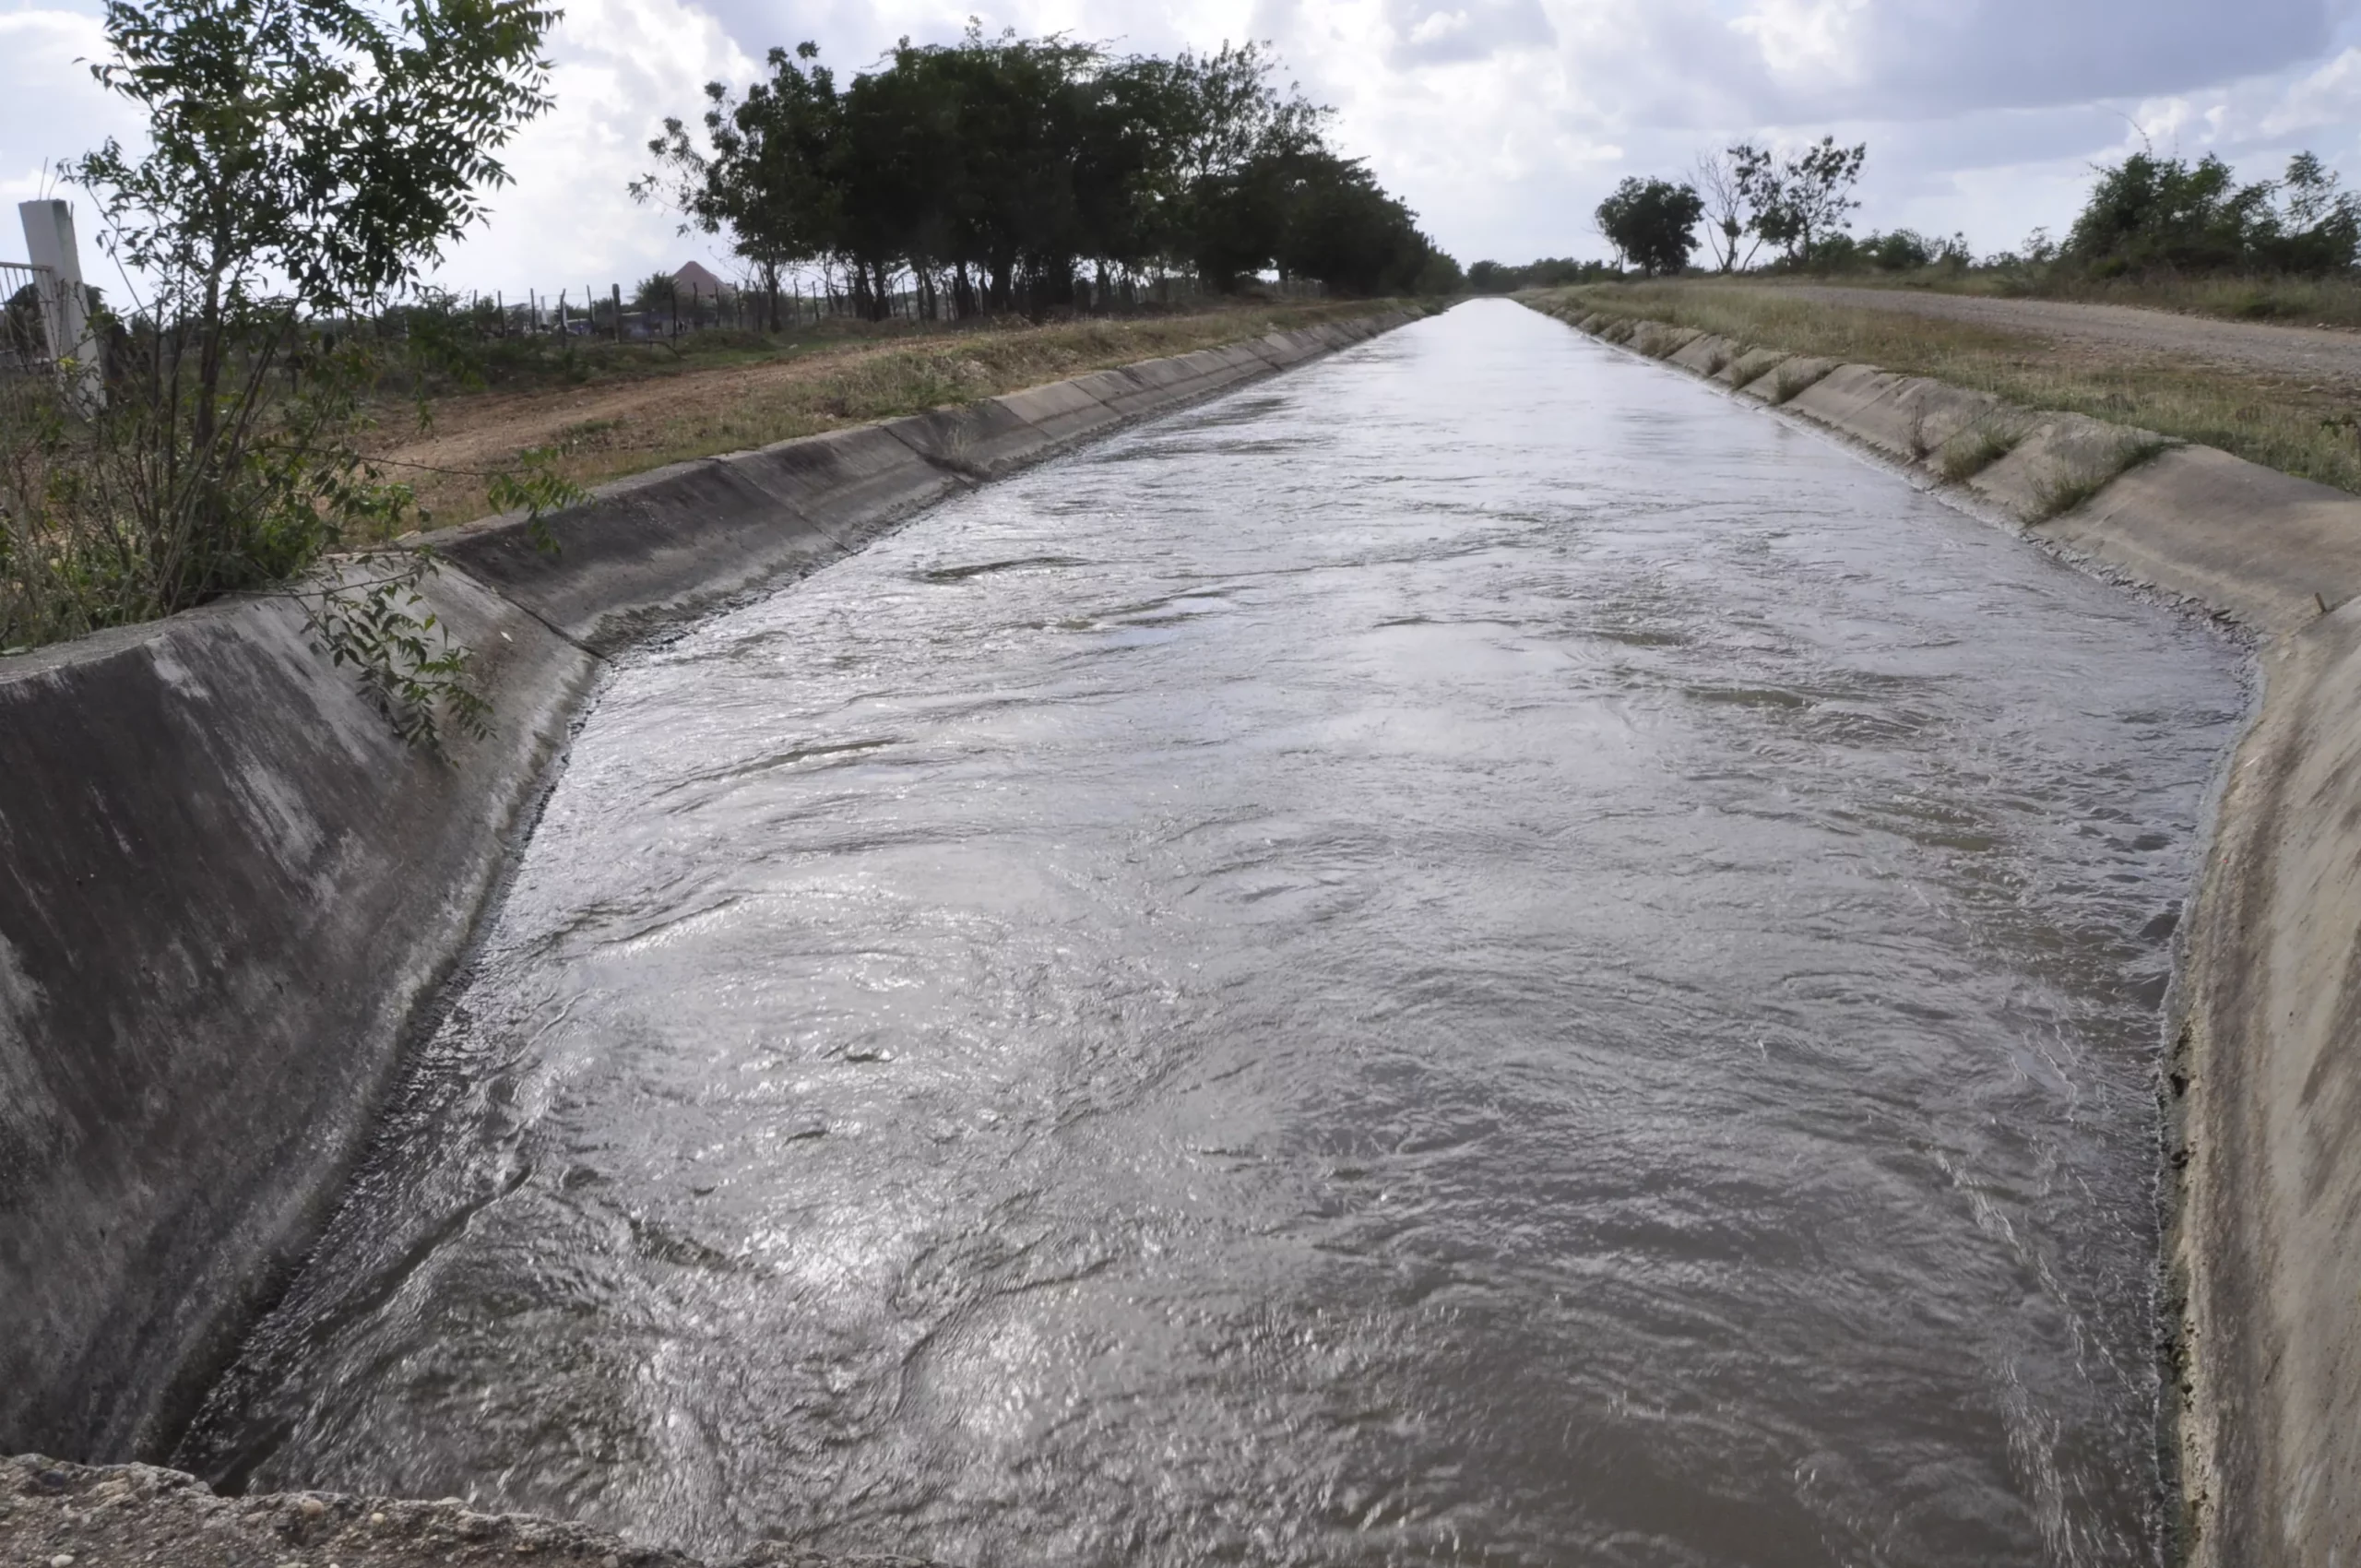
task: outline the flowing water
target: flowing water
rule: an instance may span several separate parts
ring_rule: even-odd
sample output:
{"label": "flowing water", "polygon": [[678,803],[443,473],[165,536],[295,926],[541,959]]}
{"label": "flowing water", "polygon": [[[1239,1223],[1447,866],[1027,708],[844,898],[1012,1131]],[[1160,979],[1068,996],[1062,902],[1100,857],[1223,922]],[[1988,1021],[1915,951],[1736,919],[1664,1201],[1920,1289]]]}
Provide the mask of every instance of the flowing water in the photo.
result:
{"label": "flowing water", "polygon": [[183,1458],[232,1481],[391,1491],[577,1515],[719,1557],[781,1535],[833,1550],[927,1552],[961,1563],[2141,1563],[2161,1555],[2156,1301],[2158,1008],[2212,774],[2244,706],[2235,651],[1784,423],[1503,302],[1469,305],[969,495],[792,588],[625,662],[581,733],[494,929],[323,1246],[211,1402]]}

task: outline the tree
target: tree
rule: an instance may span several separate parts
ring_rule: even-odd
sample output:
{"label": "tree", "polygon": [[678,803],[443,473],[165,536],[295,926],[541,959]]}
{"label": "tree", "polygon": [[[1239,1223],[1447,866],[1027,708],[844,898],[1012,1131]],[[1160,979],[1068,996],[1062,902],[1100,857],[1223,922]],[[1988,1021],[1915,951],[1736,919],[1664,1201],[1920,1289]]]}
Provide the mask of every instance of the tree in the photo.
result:
{"label": "tree", "polygon": [[648,143],[658,168],[628,186],[634,200],[669,204],[683,215],[682,230],[729,235],[732,248],[759,277],[776,329],[781,271],[833,249],[839,218],[832,164],[838,137],[839,108],[832,71],[817,64],[818,46],[807,41],[792,51],[774,47],[766,57],[772,78],[753,84],[741,102],[722,82],[708,83],[703,122],[708,150],[699,150],[678,118],[664,121],[664,134]]}
{"label": "tree", "polygon": [[2284,179],[2240,185],[2229,165],[2213,154],[2193,163],[2144,150],[2100,172],[2090,196],[2060,251],[2064,260],[2097,276],[2160,271],[2200,273],[2247,270],[2321,273],[2349,270],[2361,256],[2361,198],[2338,189],[2338,178],[2308,151],[2292,159]]}
{"label": "tree", "polygon": [[1326,155],[1323,132],[1334,111],[1311,103],[1292,86],[1284,94],[1271,83],[1277,65],[1260,45],[1225,46],[1214,55],[1181,54],[1173,62],[1170,137],[1179,195],[1166,220],[1187,261],[1199,276],[1227,291],[1242,277],[1275,265],[1287,239],[1287,189],[1306,159]]}
{"label": "tree", "polygon": [[1788,232],[1786,172],[1771,152],[1745,140],[1727,149],[1739,206],[1744,209],[1740,232],[1753,234],[1754,240],[1741,266],[1750,266],[1762,243],[1785,244]]}
{"label": "tree", "polygon": [[1272,267],[1349,291],[1455,283],[1456,272],[1358,163],[1335,155],[1321,137],[1329,112],[1276,85],[1276,63],[1261,45],[1225,46],[1214,53],[1120,57],[1064,37],[987,36],[973,23],[956,44],[918,47],[904,41],[879,65],[839,89],[809,44],[769,54],[772,77],[737,99],[724,83],[708,84],[701,137],[674,119],[650,146],[658,166],[630,187],[635,196],[675,207],[688,227],[730,234],[734,248],[758,265],[816,259],[868,315],[882,315],[907,281],[923,315],[1019,310],[1033,314],[1107,298],[1149,273],[1180,270],[1225,291]]}
{"label": "tree", "polygon": [[1285,224],[1275,260],[1283,275],[1316,279],[1338,293],[1365,295],[1418,291],[1422,279],[1440,290],[1443,274],[1430,267],[1439,254],[1416,226],[1415,216],[1399,201],[1384,193],[1361,163],[1322,152],[1294,156],[1279,186]]}
{"label": "tree", "polygon": [[1703,201],[1693,188],[1663,180],[1629,177],[1596,209],[1596,225],[1620,255],[1651,277],[1678,272],[1684,268],[1696,244],[1693,232],[1704,211]]}
{"label": "tree", "polygon": [[[1742,157],[1752,153],[1750,147],[1744,143],[1718,153],[1699,154],[1693,168],[1694,186],[1700,196],[1708,245],[1719,272],[1729,273],[1740,267],[1739,247],[1753,226],[1753,214],[1749,210],[1747,188],[1742,176]],[[1746,259],[1750,262],[1752,251],[1750,247]]]}
{"label": "tree", "polygon": [[[394,13],[340,0],[109,0],[103,24],[113,57],[91,67],[99,82],[146,115],[146,147],[135,153],[111,138],[67,171],[99,203],[104,247],[145,292],[125,322],[103,324],[128,335],[105,410],[85,423],[52,426],[37,460],[14,471],[76,472],[69,489],[0,496],[0,523],[58,541],[41,584],[25,576],[0,612],[0,643],[31,639],[11,619],[43,605],[48,636],[163,614],[227,591],[281,583],[334,546],[389,531],[409,499],[361,457],[359,396],[371,369],[369,343],[338,323],[403,296],[450,242],[485,216],[481,194],[508,180],[497,155],[518,127],[551,106],[540,42],[559,15],[531,0],[406,0]],[[469,716],[463,657],[409,613],[421,564],[414,557],[355,599],[326,591],[311,604],[315,635],[340,661],[351,660],[405,732],[433,739],[436,708]]]}
{"label": "tree", "polygon": [[2277,192],[2282,197],[2271,233],[2260,241],[2259,259],[2277,269],[2311,275],[2351,270],[2361,261],[2361,194],[2339,189],[2341,177],[2308,150],[2293,157]]}
{"label": "tree", "polygon": [[1808,255],[1817,237],[1848,227],[1848,214],[1859,207],[1852,194],[1866,159],[1866,143],[1847,148],[1836,146],[1832,136],[1826,136],[1787,164],[1784,172],[1784,225],[1794,255]]}
{"label": "tree", "polygon": [[1852,195],[1866,158],[1866,143],[1841,148],[1829,135],[1799,154],[1775,164],[1770,153],[1747,142],[1728,149],[1739,197],[1751,216],[1747,225],[1762,241],[1782,246],[1790,265],[1806,263],[1818,241],[1847,226],[1847,215],[1859,206]]}

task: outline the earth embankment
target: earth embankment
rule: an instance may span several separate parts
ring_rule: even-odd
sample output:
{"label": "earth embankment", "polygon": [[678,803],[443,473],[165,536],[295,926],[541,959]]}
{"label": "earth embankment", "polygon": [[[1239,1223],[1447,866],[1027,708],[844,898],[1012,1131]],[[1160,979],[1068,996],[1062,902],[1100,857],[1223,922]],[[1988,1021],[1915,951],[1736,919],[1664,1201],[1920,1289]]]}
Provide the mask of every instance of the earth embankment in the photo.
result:
{"label": "earth embankment", "polygon": [[847,429],[1106,370],[1232,345],[1367,315],[1365,304],[1316,301],[1247,304],[1171,315],[955,326],[835,324],[825,336],[766,338],[749,347],[740,334],[689,335],[676,345],[584,343],[525,365],[493,386],[472,391],[446,389],[428,401],[423,422],[409,405],[385,409],[372,456],[387,476],[410,485],[420,508],[443,527],[471,521],[494,510],[487,498],[488,476],[531,459],[579,485],[597,485],[658,467]]}

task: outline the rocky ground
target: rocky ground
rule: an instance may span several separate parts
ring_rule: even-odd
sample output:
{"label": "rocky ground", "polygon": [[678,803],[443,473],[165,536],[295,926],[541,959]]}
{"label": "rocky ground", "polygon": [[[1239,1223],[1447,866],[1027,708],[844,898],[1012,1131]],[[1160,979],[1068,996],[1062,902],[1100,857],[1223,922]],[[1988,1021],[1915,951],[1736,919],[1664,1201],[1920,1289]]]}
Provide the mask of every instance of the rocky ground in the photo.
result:
{"label": "rocky ground", "polygon": [[[433,1503],[315,1493],[220,1497],[188,1474],[145,1466],[85,1467],[30,1455],[0,1460],[0,1568],[430,1568],[529,1562],[605,1568],[702,1568],[677,1552],[636,1547],[603,1531],[535,1516],[476,1514],[454,1498]],[[934,1568],[906,1558],[831,1559],[785,1545],[770,1545],[727,1568]]]}

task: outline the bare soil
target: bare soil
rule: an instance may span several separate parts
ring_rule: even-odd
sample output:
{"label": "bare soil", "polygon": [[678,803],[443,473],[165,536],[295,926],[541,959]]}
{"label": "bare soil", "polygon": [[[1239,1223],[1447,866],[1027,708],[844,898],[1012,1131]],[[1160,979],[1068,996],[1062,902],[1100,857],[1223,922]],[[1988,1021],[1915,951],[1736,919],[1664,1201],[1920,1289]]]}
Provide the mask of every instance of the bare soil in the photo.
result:
{"label": "bare soil", "polygon": [[410,483],[426,527],[463,522],[491,510],[486,478],[516,468],[539,452],[563,478],[587,486],[649,469],[1003,393],[1084,373],[1256,338],[1269,331],[1371,313],[1377,302],[1247,303],[1183,315],[899,331],[881,338],[779,343],[750,362],[678,366],[576,385],[443,397],[433,403],[429,428],[420,431],[412,406],[388,406],[371,454],[388,477]]}
{"label": "bare soil", "polygon": [[[420,1503],[318,1492],[223,1498],[184,1473],[145,1466],[85,1467],[30,1455],[0,1460],[0,1568],[462,1568],[525,1562],[582,1564],[588,1568],[700,1568],[693,1559],[573,1524],[525,1515],[477,1514],[456,1499]],[[732,1568],[932,1568],[916,1560],[896,1557],[829,1558],[778,1542],[735,1562]]]}
{"label": "bare soil", "polygon": [[658,378],[579,387],[480,394],[445,399],[435,408],[431,427],[424,434],[404,434],[378,448],[380,457],[398,466],[457,470],[490,469],[510,461],[523,449],[556,445],[589,426],[650,428],[671,423],[713,424],[747,402],[780,388],[810,383],[853,361],[885,350],[875,345],[848,345],[762,363],[688,370]]}

